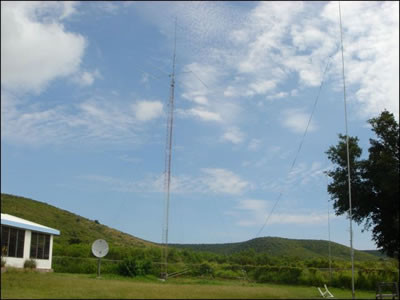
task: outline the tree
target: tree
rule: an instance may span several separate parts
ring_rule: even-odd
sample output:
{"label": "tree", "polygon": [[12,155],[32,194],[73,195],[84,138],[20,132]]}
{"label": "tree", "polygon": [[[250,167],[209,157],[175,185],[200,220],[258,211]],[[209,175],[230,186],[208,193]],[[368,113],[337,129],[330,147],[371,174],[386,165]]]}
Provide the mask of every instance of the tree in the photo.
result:
{"label": "tree", "polygon": [[[364,230],[372,229],[372,237],[378,248],[390,256],[399,258],[399,148],[399,125],[392,114],[385,110],[379,117],[367,120],[378,139],[370,139],[369,155],[367,159],[360,159],[363,150],[358,146],[358,137],[349,137],[349,147],[351,182],[352,214],[353,220],[358,224],[364,223]],[[336,215],[341,215],[349,211],[346,143],[346,136],[339,134],[339,143],[335,146],[331,146],[326,153],[334,165],[334,169],[326,172],[332,181],[327,188],[332,200]]]}

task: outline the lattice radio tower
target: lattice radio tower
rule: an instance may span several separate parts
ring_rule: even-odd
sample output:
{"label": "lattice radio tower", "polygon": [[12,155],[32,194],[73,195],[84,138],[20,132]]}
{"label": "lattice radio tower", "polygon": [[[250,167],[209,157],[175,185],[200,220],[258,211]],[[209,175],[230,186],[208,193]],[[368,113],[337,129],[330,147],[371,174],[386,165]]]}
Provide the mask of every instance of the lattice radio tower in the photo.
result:
{"label": "lattice radio tower", "polygon": [[172,151],[173,126],[174,116],[174,99],[175,77],[176,44],[176,26],[177,21],[175,18],[174,44],[173,61],[172,68],[172,72],[169,76],[171,77],[170,88],[170,95],[168,103],[167,128],[166,136],[165,159],[164,186],[164,218],[162,236],[162,243],[163,245],[161,261],[161,278],[166,279],[168,278],[168,233],[169,213],[170,193],[171,173]]}

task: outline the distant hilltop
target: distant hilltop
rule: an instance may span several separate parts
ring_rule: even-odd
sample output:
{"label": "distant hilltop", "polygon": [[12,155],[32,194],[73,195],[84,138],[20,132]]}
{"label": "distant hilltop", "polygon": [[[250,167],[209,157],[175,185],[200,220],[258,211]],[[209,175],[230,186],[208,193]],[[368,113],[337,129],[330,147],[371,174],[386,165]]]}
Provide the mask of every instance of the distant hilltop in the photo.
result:
{"label": "distant hilltop", "polygon": [[[112,228],[102,224],[96,220],[91,220],[73,213],[42,202],[18,196],[6,194],[1,194],[1,212],[29,220],[47,226],[59,229],[62,234],[54,239],[56,244],[86,243],[91,243],[95,240],[101,238],[106,240],[111,245],[126,247],[155,247],[159,248],[160,244],[150,242]],[[298,257],[299,259],[318,258],[326,258],[328,255],[328,241],[322,240],[313,240],[291,239],[276,237],[261,237],[242,242],[214,244],[169,244],[169,246],[184,249],[190,249],[196,251],[205,251],[214,253],[227,255],[241,252],[242,251],[253,251],[257,253],[266,253],[271,256],[288,257]],[[363,251],[355,250],[355,259],[359,261],[376,260],[387,258],[385,255],[376,250],[367,250]],[[348,260],[350,251],[349,247],[333,242],[331,242],[331,255],[333,259]]]}

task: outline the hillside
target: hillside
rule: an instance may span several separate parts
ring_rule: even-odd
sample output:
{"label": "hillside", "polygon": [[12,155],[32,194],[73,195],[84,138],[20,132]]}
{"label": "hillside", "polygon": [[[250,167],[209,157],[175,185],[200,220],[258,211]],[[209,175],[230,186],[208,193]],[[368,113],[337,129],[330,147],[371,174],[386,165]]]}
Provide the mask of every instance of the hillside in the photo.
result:
{"label": "hillside", "polygon": [[[7,194],[1,194],[1,212],[13,215],[60,230],[62,234],[54,239],[55,244],[64,245],[72,244],[78,242],[84,244],[89,245],[95,240],[101,238],[106,240],[111,245],[116,246],[140,248],[155,246],[159,248],[159,245],[130,235],[101,224],[65,210],[60,209],[49,204],[26,198]],[[190,249],[196,251],[205,251],[220,254],[231,254],[246,250],[253,249],[257,252],[265,252],[272,256],[280,256],[297,257],[301,259],[327,257],[328,253],[328,242],[323,240],[299,240],[274,237],[262,237],[243,242],[219,244],[170,244],[171,247]],[[343,245],[332,242],[331,244],[332,258],[347,260],[349,259],[349,248]],[[359,261],[374,260],[378,260],[383,256],[374,252],[370,253],[355,250],[355,259]]]}
{"label": "hillside", "polygon": [[[214,244],[172,244],[171,246],[199,251],[206,251],[221,254],[227,254],[227,255],[247,250],[254,249],[257,253],[265,252],[272,256],[286,256],[291,257],[295,256],[301,259],[328,257],[328,241],[320,240],[304,240],[290,239],[275,237],[262,237],[243,242],[236,243]],[[350,253],[349,247],[337,243],[331,242],[331,254],[333,259],[347,260],[349,259]],[[361,251],[355,250],[355,259],[359,261],[378,260],[379,256]]]}
{"label": "hillside", "polygon": [[61,235],[55,237],[54,242],[57,244],[69,244],[79,240],[82,243],[91,243],[97,239],[105,239],[110,245],[123,246],[131,246],[138,247],[155,246],[155,244],[138,238],[98,223],[65,210],[60,209],[49,204],[26,198],[7,194],[1,194],[1,212],[16,216],[40,224],[60,230]]}

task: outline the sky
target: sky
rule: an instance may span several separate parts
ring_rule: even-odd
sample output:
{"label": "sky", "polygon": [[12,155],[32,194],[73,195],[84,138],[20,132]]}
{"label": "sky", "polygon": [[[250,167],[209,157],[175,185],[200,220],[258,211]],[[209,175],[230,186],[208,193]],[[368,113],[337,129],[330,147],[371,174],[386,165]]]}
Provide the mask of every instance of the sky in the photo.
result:
{"label": "sky", "polygon": [[[338,143],[338,133],[345,134],[345,124],[338,2],[22,2],[1,1],[1,191],[42,201],[149,241],[161,242],[164,204],[164,165],[167,114],[174,43],[174,24],[176,18],[176,74],[169,237],[170,243],[221,243],[245,241],[256,237],[271,236],[300,239],[328,239],[349,246],[349,220],[344,216],[335,216],[326,185],[331,181],[323,172],[333,167],[325,154],[329,147]],[[358,136],[364,159],[368,156],[369,139],[374,137],[367,120],[378,115],[385,109],[399,116],[399,2],[341,2],[348,127],[349,136]],[[376,249],[370,232],[353,223],[354,235],[353,246],[357,249]]]}

